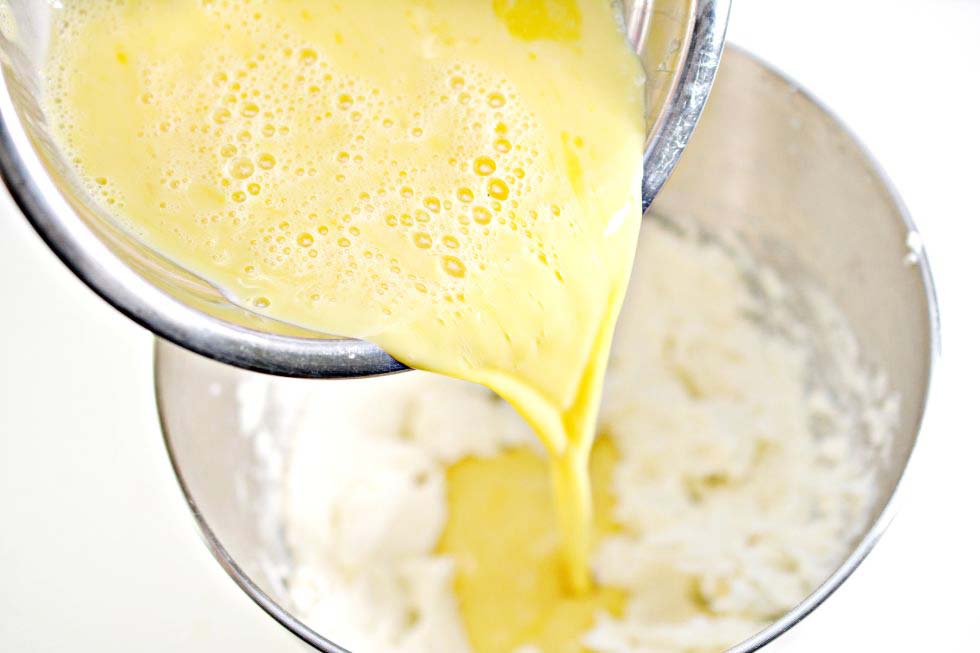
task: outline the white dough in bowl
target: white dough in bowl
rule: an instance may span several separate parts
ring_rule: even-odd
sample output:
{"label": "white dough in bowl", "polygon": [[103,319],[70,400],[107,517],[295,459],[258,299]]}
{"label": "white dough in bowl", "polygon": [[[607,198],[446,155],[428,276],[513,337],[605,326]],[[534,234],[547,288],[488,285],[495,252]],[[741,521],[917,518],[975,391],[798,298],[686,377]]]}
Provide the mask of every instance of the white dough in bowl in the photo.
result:
{"label": "white dough in bowl", "polygon": [[[622,619],[600,613],[583,643],[598,653],[664,653],[719,652],[756,633],[800,602],[835,570],[866,527],[874,502],[875,460],[890,442],[898,407],[884,380],[863,364],[845,321],[819,291],[789,285],[771,270],[756,266],[738,245],[648,220],[643,230],[630,295],[619,326],[606,384],[599,431],[613,441],[620,455],[613,477],[619,533],[602,540],[591,560],[598,581],[626,589],[629,596]],[[470,649],[453,592],[454,560],[432,553],[446,522],[445,469],[467,456],[489,456],[516,445],[537,446],[531,431],[507,405],[482,387],[419,372],[378,379],[289,386],[303,409],[285,469],[282,524],[293,561],[285,580],[297,615],[316,630],[356,653],[464,653]],[[256,389],[242,388],[251,403]]]}

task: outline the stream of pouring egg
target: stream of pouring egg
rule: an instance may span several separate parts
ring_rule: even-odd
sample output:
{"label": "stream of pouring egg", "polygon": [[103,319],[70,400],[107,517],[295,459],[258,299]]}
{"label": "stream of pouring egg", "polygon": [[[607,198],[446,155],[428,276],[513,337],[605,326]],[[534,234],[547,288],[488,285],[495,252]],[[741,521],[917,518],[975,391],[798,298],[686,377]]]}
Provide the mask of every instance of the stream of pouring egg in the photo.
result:
{"label": "stream of pouring egg", "polygon": [[631,267],[641,213],[639,192],[644,131],[641,69],[622,32],[616,7],[606,0],[171,0],[66,1],[55,28],[46,82],[47,117],[85,187],[113,216],[163,254],[219,286],[235,303],[270,317],[327,333],[371,340],[408,365],[484,384],[512,404],[535,429],[549,455],[568,588],[579,594],[588,591],[591,507],[587,469],[609,346]]}

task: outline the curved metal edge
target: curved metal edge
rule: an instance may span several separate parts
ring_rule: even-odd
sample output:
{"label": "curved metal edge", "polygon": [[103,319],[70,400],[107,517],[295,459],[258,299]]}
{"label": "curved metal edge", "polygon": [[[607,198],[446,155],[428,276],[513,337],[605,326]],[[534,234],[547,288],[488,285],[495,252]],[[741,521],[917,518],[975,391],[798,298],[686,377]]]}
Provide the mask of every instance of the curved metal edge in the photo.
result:
{"label": "curved metal edge", "polygon": [[328,640],[311,629],[285,609],[258,587],[233,559],[215,534],[198,508],[195,500],[188,487],[177,459],[170,436],[164,408],[164,400],[160,389],[162,385],[160,378],[162,343],[158,340],[154,343],[153,366],[155,404],[166,451],[178,485],[187,503],[198,530],[205,544],[217,562],[246,595],[267,614],[313,649],[325,653],[352,653]]}
{"label": "curved metal edge", "polygon": [[[931,393],[934,386],[941,353],[941,325],[938,302],[934,280],[925,247],[917,251],[919,272],[926,297],[929,329],[928,371],[922,401],[923,408],[915,424],[916,435],[891,495],[859,543],[833,574],[801,603],[763,631],[729,649],[726,653],[753,653],[780,637],[810,614],[833,594],[850,577],[879,541],[893,520],[904,492],[907,473],[928,419]],[[854,144],[890,198],[901,220],[901,224],[910,235],[919,233],[914,221],[892,181],[882,167],[864,144],[839,116],[779,68],[732,44],[732,54],[745,57],[781,80],[797,94],[829,117],[844,136]]]}
{"label": "curved metal edge", "polygon": [[701,116],[709,96],[723,53],[731,4],[731,0],[698,0],[694,9],[695,13],[690,40],[682,65],[682,73],[675,77],[669,101],[650,138],[650,145],[644,155],[644,175],[642,185],[642,201],[644,213],[671,175]]}
{"label": "curved metal edge", "polygon": [[187,307],[142,278],[100,241],[75,212],[52,181],[34,149],[14,105],[7,82],[6,66],[1,66],[0,74],[0,176],[16,205],[42,239],[63,263],[96,294],[132,320],[163,338],[212,359],[256,372],[306,378],[372,376],[404,371],[407,367],[373,344],[359,340],[297,338],[260,333],[222,321]]}

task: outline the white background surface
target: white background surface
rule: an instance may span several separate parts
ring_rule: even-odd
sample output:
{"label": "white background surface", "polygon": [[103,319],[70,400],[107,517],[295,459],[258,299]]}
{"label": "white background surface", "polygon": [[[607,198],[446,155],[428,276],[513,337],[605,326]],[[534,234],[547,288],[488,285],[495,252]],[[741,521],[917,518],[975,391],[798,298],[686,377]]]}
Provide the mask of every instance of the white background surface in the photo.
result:
{"label": "white background surface", "polygon": [[[0,199],[0,444],[0,651],[31,653],[45,651],[275,651],[299,649],[222,572],[201,544],[170,472],[156,424],[151,379],[151,337],[108,308],[56,261],[5,198]],[[974,651],[980,547],[976,503],[980,497],[976,367],[980,362],[978,302],[980,279],[980,213],[976,201],[980,177],[980,3],[976,0],[736,0],[730,38],[775,64],[825,101],[857,132],[889,173],[919,224],[931,258],[939,290],[944,332],[944,355],[926,427],[904,491],[900,514],[880,545],[842,590],[794,631],[767,650],[777,653],[838,651]]]}

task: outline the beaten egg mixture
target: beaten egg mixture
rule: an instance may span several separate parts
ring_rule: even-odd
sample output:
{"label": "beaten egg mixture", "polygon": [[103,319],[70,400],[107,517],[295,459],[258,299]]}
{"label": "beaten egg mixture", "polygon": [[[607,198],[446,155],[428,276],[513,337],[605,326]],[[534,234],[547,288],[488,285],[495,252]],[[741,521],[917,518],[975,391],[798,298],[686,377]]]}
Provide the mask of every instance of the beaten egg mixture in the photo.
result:
{"label": "beaten egg mixture", "polygon": [[[481,650],[498,651],[500,615],[505,611],[535,641],[561,641],[589,627],[597,608],[618,611],[624,594],[612,586],[593,585],[588,566],[595,524],[602,532],[611,528],[601,493],[595,519],[588,472],[601,390],[615,324],[627,286],[641,216],[640,183],[645,126],[642,70],[622,31],[619,6],[606,0],[65,0],[56,22],[46,80],[47,118],[80,179],[105,210],[158,251],[211,282],[239,305],[276,319],[330,334],[371,340],[409,366],[485,385],[511,404],[532,427],[548,455],[549,484],[511,487],[506,482],[542,462],[519,455],[495,461],[472,461],[454,471],[454,508],[441,545],[446,552],[472,550],[481,563],[458,574],[455,588],[471,637]],[[499,575],[521,574],[527,581],[527,601],[503,590]]]}

